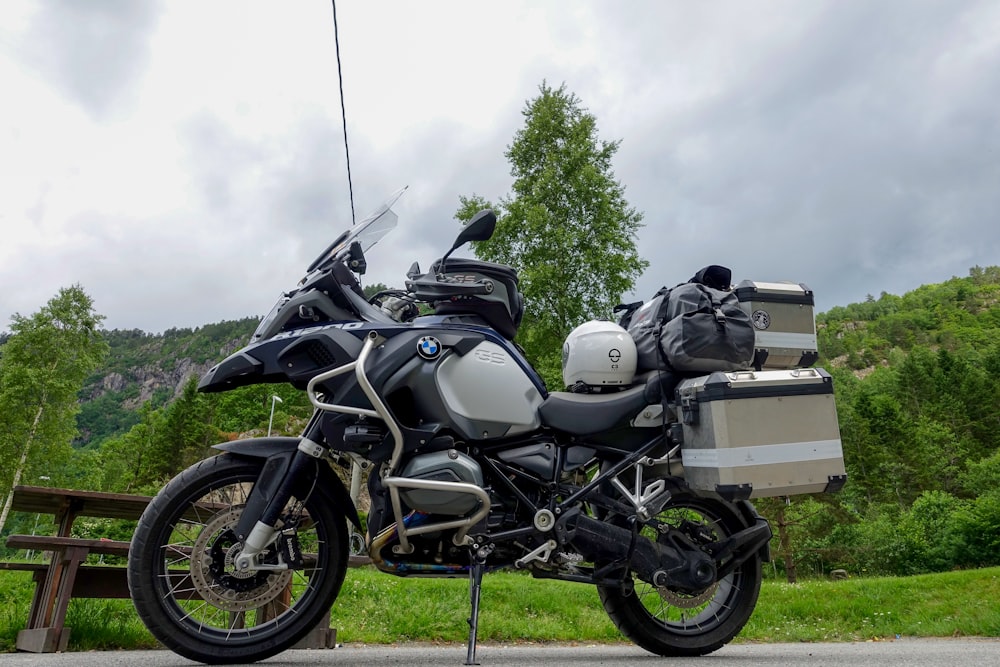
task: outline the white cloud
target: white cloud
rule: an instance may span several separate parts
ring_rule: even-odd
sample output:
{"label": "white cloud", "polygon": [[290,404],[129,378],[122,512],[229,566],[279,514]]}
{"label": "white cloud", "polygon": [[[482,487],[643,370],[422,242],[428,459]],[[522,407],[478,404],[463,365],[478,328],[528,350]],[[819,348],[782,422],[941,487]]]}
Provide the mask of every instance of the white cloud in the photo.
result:
{"label": "white cloud", "polygon": [[[459,195],[502,196],[511,185],[504,150],[523,121],[521,110],[543,80],[566,85],[596,117],[602,138],[623,140],[614,166],[630,203],[646,215],[639,248],[652,265],[635,290],[638,297],[688,277],[704,263],[729,263],[738,277],[793,280],[813,286],[823,309],[887,291],[898,293],[966,272],[973,264],[996,264],[1000,125],[993,108],[1000,91],[1000,8],[989,2],[671,4],[648,3],[340,3],[338,9],[355,203],[359,218],[402,184],[411,186],[398,207],[401,227],[375,250],[368,280],[398,285],[412,260],[428,265],[451,241]],[[14,311],[33,312],[62,286],[79,281],[94,297],[109,326],[157,331],[262,313],[350,216],[330,4],[261,2],[135,3],[4,3],[0,11],[0,73],[7,99],[0,112],[0,330]]]}

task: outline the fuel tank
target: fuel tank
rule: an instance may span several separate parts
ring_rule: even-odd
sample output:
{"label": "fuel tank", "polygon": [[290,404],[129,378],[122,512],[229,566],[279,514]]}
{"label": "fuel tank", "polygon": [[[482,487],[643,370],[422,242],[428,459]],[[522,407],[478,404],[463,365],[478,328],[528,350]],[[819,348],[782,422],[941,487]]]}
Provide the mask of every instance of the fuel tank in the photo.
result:
{"label": "fuel tank", "polygon": [[465,423],[467,429],[474,429],[465,436],[474,439],[509,436],[531,431],[540,427],[539,408],[543,401],[543,397],[523,369],[503,347],[485,339],[465,355],[448,355],[437,367],[436,380],[443,402],[456,421]]}
{"label": "fuel tank", "polygon": [[[454,432],[467,441],[507,437],[533,431],[540,427],[539,408],[544,400],[543,387],[530,375],[531,369],[515,350],[477,331],[441,330],[424,330],[393,340],[394,352],[386,346],[386,357],[407,356],[401,366],[390,364],[397,369],[382,387],[388,403],[406,427],[435,424]],[[430,348],[436,353],[419,352],[419,345],[430,340]]]}

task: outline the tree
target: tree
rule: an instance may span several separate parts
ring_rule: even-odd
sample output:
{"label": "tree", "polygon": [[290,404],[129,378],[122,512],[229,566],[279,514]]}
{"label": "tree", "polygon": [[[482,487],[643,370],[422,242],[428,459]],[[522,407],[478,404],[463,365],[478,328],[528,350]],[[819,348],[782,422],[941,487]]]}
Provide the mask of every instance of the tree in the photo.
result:
{"label": "tree", "polygon": [[0,486],[7,497],[0,515],[0,531],[6,522],[12,500],[11,491],[28,471],[30,478],[52,471],[71,454],[71,443],[77,431],[75,417],[79,410],[77,395],[86,379],[98,366],[107,352],[107,345],[99,331],[103,317],[94,312],[92,300],[78,284],[61,290],[41,310],[28,318],[16,313],[12,318],[11,332],[0,361],[0,453],[6,464],[0,472]]}
{"label": "tree", "polygon": [[379,282],[364,287],[363,292],[366,299],[369,299],[380,292],[392,289],[383,283]]}
{"label": "tree", "polygon": [[163,409],[155,409],[150,401],[146,401],[139,410],[140,421],[127,432],[103,442],[97,452],[101,470],[101,480],[98,488],[103,491],[130,493],[140,493],[147,492],[151,495],[161,488],[163,479],[156,474],[156,462],[151,454],[156,434],[164,430],[165,417]]}
{"label": "tree", "polygon": [[198,377],[192,376],[184,383],[181,393],[173,402],[156,410],[149,401],[140,409],[141,421],[125,434],[103,442],[97,455],[102,465],[101,486],[103,490],[123,492],[146,492],[160,488],[164,483],[190,465],[215,453],[210,446],[219,440],[219,431],[213,424],[213,402],[209,395],[197,393]]}
{"label": "tree", "polygon": [[615,180],[610,163],[621,142],[599,140],[596,120],[562,84],[557,90],[542,82],[539,96],[527,102],[523,112],[526,122],[504,154],[511,163],[512,192],[494,205],[479,196],[461,197],[456,219],[467,221],[482,208],[493,208],[500,218],[493,239],[475,244],[474,253],[482,259],[508,265],[517,270],[527,309],[517,339],[537,369],[550,384],[561,385],[560,363],[562,342],[571,330],[584,321],[608,316],[649,263],[639,258],[634,240],[643,216],[625,202],[623,186]]}
{"label": "tree", "polygon": [[210,448],[217,440],[218,431],[213,425],[209,396],[197,392],[198,378],[191,375],[185,383],[181,394],[163,410],[161,426],[152,438],[148,454],[153,473],[162,481],[168,480],[192,464],[213,453]]}
{"label": "tree", "polygon": [[260,384],[241,387],[229,391],[205,395],[212,400],[213,425],[221,432],[234,435],[256,429],[264,430],[269,422],[273,395],[280,399],[280,407],[275,413],[275,426],[279,423],[287,423],[289,415],[301,421],[308,419],[313,410],[306,393],[288,384]]}

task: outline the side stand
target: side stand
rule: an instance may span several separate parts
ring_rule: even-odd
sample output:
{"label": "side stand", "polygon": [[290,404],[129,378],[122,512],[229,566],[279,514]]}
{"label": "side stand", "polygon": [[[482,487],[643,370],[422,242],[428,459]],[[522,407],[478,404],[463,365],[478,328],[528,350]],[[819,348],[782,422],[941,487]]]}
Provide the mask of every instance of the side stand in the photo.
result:
{"label": "side stand", "polygon": [[470,586],[471,615],[468,621],[470,628],[467,657],[465,665],[480,665],[476,660],[477,634],[482,579],[485,569],[485,560],[478,555],[476,551],[471,551]]}

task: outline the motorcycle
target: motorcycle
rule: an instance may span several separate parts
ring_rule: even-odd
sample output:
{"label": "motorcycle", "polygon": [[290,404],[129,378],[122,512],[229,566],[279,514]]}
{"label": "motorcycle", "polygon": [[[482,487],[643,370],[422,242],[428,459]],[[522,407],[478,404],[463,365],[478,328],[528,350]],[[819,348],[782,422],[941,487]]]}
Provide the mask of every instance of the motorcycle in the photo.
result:
{"label": "motorcycle", "polygon": [[[315,411],[299,437],[257,437],[215,445],[220,454],[193,465],[166,484],[143,513],[130,546],[127,581],[139,616],[157,639],[180,655],[205,663],[243,663],[268,658],[292,646],[315,626],[335,602],[347,572],[351,535],[360,532],[373,567],[395,576],[469,577],[471,611],[465,664],[475,665],[480,593],[484,573],[503,568],[522,570],[539,577],[595,585],[607,614],[625,636],[648,651],[665,656],[702,655],[716,650],[735,638],[755,608],[772,531],[750,502],[690,488],[683,475],[676,429],[670,429],[657,374],[638,376],[629,388],[590,394],[549,391],[513,340],[523,309],[515,272],[508,267],[450,255],[462,245],[491,238],[497,219],[491,211],[481,211],[465,226],[445,255],[424,274],[415,263],[407,275],[407,289],[365,298],[356,277],[367,270],[366,252],[397,224],[392,208],[401,191],[373,214],[336,238],[307,268],[305,277],[276,303],[245,346],[205,373],[198,388],[211,393],[259,383],[287,382],[305,391]],[[366,472],[371,506],[364,527],[345,481],[352,470]]]}

